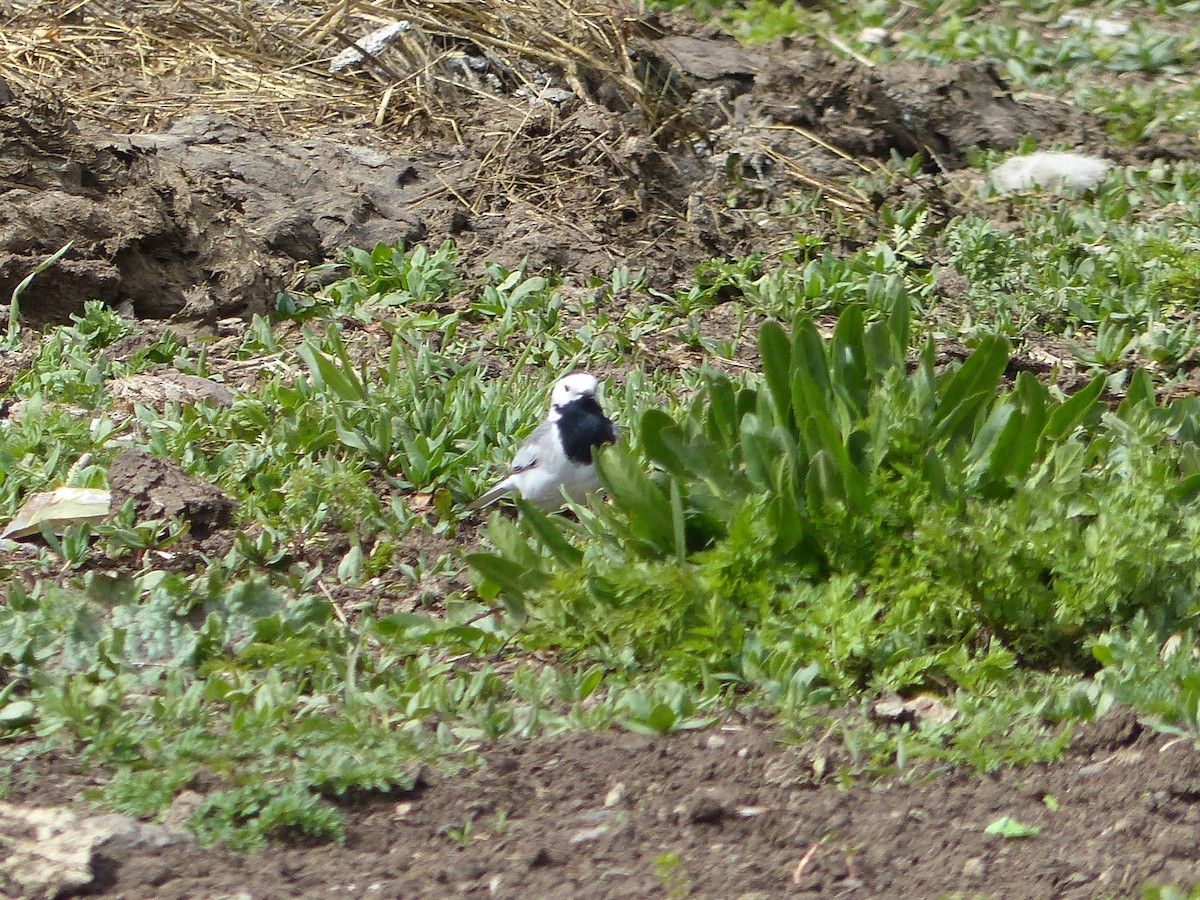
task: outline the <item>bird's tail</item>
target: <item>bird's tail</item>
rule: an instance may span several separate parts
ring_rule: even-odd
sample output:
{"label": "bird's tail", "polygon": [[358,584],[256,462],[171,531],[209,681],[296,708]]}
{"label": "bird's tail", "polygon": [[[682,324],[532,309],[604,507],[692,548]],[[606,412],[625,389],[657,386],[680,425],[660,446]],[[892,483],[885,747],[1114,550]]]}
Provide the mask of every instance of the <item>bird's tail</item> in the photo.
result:
{"label": "bird's tail", "polygon": [[512,492],[514,488],[506,479],[493,487],[476,499],[468,504],[464,509],[468,512],[472,512],[483,508],[493,503],[501,497]]}

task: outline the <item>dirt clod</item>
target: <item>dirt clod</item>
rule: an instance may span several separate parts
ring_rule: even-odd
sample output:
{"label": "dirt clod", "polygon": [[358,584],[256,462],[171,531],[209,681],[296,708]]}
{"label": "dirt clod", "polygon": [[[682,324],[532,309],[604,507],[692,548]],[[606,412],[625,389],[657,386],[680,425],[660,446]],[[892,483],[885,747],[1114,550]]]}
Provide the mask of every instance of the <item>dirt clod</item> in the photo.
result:
{"label": "dirt clod", "polygon": [[203,538],[228,523],[234,507],[233,501],[217,488],[203,480],[186,474],[172,463],[134,449],[126,449],[117,454],[110,465],[108,475],[112,492],[112,509],[118,510],[132,500],[136,521],[179,516],[188,522],[193,536]]}

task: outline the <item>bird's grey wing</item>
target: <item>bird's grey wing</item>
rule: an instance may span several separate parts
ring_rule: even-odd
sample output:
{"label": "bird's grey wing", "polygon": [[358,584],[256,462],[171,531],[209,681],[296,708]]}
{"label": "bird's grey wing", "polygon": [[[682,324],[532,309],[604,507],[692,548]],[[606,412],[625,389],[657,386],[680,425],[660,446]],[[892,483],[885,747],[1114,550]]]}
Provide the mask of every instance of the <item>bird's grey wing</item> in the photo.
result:
{"label": "bird's grey wing", "polygon": [[551,422],[543,422],[529,436],[517,451],[512,462],[509,475],[466,507],[467,511],[475,511],[488,505],[503,496],[517,489],[514,477],[537,466],[542,459],[546,458],[550,449],[549,442],[556,439],[555,424]]}
{"label": "bird's grey wing", "polygon": [[510,471],[512,475],[531,469],[548,456],[549,442],[556,439],[555,423],[547,421],[540,424],[529,436],[516,453]]}

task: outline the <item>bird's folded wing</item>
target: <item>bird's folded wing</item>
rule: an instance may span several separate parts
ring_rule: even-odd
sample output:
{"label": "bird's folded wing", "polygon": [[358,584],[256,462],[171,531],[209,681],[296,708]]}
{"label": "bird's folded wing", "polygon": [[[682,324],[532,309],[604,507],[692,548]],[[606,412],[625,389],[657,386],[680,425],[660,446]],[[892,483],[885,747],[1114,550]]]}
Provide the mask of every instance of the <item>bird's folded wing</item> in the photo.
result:
{"label": "bird's folded wing", "polygon": [[515,454],[508,476],[481,496],[466,506],[467,511],[475,511],[495,501],[500,497],[517,489],[514,480],[514,476],[534,468],[546,454],[547,441],[556,439],[555,426],[552,422],[543,422],[530,435]]}
{"label": "bird's folded wing", "polygon": [[540,424],[529,436],[516,453],[510,470],[510,474],[516,474],[530,469],[537,465],[546,454],[547,442],[556,439],[555,428],[555,423],[547,421]]}

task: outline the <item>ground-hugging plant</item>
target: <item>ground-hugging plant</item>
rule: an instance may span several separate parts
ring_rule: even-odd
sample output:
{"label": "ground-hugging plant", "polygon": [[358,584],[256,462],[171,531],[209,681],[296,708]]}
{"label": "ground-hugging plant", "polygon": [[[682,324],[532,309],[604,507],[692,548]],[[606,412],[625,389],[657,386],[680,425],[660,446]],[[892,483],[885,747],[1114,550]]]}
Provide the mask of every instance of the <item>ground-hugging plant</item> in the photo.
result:
{"label": "ground-hugging plant", "polygon": [[1008,378],[1009,346],[1001,337],[984,338],[960,365],[939,366],[932,341],[910,362],[908,305],[901,300],[889,315],[868,325],[858,307],[846,309],[829,338],[800,316],[789,331],[770,321],[760,331],[761,380],[742,387],[714,374],[680,422],[655,409],[643,414],[636,431],[648,465],[619,449],[597,460],[610,502],[581,511],[578,525],[565,525],[524,506],[518,523],[495,516],[488,531],[497,552],[470,557],[484,595],[499,594],[526,623],[526,641],[630,671],[656,671],[692,683],[726,682],[776,693],[801,674],[807,692],[816,681],[842,693],[871,685],[908,689],[986,684],[1021,663],[1042,668],[1089,666],[1089,640],[1139,613],[1161,629],[1193,620],[1197,587],[1195,501],[1198,465],[1196,403],[1157,406],[1148,377],[1137,375],[1116,410],[1100,402],[1106,381],[1100,376],[1065,398],[1024,372]]}

